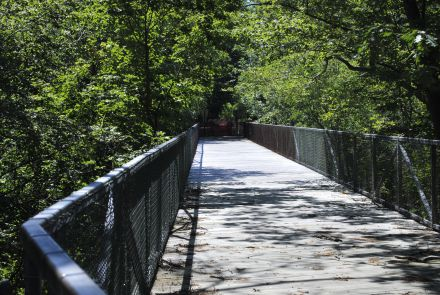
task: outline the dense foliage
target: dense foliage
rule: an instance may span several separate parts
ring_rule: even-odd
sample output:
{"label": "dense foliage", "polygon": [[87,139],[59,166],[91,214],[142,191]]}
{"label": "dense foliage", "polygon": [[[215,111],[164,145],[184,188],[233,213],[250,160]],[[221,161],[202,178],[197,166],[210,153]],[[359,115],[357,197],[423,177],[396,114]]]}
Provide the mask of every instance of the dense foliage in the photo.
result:
{"label": "dense foliage", "polygon": [[3,0],[0,9],[0,279],[11,279],[16,289],[21,286],[20,276],[22,265],[18,228],[23,221],[50,204],[142,151],[185,129],[203,113],[230,120],[250,119],[268,123],[291,124],[366,132],[426,137],[440,136],[440,3],[430,0],[348,0],[281,0],[265,1],[229,0],[157,0],[71,0],[65,1]]}
{"label": "dense foliage", "polygon": [[235,32],[246,57],[241,64],[242,71],[236,89],[242,101],[250,111],[250,116],[262,122],[292,124],[377,133],[427,137],[440,136],[440,53],[439,48],[440,26],[440,5],[438,1],[418,0],[386,1],[369,0],[365,1],[351,0],[347,1],[277,0],[247,2],[247,10],[239,13]]}
{"label": "dense foliage", "polygon": [[227,13],[240,5],[230,1],[164,1],[76,0],[62,1],[4,0],[0,7],[0,273],[0,279],[11,279],[15,287],[19,287],[22,264],[18,230],[22,222],[58,199],[65,196],[142,151],[185,129],[196,120],[201,109],[206,108],[206,100],[212,95],[216,81],[228,72],[231,56],[221,41],[222,32],[230,23]]}

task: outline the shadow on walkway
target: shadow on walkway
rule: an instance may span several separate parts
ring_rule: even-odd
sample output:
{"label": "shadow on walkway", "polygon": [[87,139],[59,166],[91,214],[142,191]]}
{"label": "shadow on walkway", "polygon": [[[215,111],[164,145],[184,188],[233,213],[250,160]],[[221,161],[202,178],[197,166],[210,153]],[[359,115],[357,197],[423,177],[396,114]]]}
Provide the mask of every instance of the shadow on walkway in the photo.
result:
{"label": "shadow on walkway", "polygon": [[[416,289],[428,294],[440,294],[440,242],[438,234],[392,211],[375,205],[365,197],[351,193],[343,187],[324,178],[316,177],[308,180],[293,176],[287,181],[272,171],[260,171],[251,167],[245,169],[204,166],[204,147],[202,143],[193,166],[186,201],[171,237],[176,242],[168,247],[173,261],[164,261],[168,272],[181,279],[179,289],[170,287],[171,293],[159,292],[154,294],[218,294],[260,292],[271,294],[268,290],[281,290],[293,286],[322,286],[321,292],[332,293],[331,288],[345,288],[355,294],[364,288],[372,293],[384,293],[388,290],[395,290],[396,294],[407,288],[410,295]],[[257,182],[264,177],[265,183]],[[398,291],[392,286],[400,286]]]}

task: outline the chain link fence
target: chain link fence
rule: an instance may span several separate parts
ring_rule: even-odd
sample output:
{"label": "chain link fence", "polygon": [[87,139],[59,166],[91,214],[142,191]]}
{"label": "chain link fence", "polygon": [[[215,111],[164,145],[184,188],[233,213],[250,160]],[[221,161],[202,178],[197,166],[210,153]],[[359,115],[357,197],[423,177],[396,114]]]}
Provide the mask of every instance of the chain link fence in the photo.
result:
{"label": "chain link fence", "polygon": [[147,294],[151,289],[156,270],[181,201],[183,197],[184,188],[196,149],[198,140],[198,126],[196,125],[186,132],[134,159],[120,168],[116,169],[88,186],[76,192],[35,216],[23,225],[23,239],[25,251],[25,274],[26,294],[39,294],[43,292],[52,294]]}
{"label": "chain link fence", "polygon": [[440,231],[438,200],[440,141],[411,138],[382,136],[370,134],[360,134],[331,130],[247,123],[245,130],[245,136],[251,140],[271,150],[308,167],[352,189],[365,195],[382,204],[435,229]]}

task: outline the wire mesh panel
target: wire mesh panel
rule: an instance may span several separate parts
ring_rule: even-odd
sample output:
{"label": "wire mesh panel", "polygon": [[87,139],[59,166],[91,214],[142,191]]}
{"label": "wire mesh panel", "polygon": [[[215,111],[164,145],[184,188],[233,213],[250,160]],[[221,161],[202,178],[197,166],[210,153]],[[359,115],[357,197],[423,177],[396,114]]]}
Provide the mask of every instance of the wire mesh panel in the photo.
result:
{"label": "wire mesh panel", "polygon": [[336,175],[335,165],[333,155],[332,145],[328,143],[329,137],[323,130],[313,129],[309,130],[301,128],[294,128],[295,140],[295,146],[297,151],[295,160],[325,175],[330,176]]}
{"label": "wire mesh panel", "polygon": [[355,156],[356,160],[356,170],[357,178],[354,180],[357,180],[357,190],[365,194],[371,191],[372,185],[371,187],[373,173],[372,170],[372,157],[373,157],[371,148],[372,144],[372,139],[360,136],[356,136]]}
{"label": "wire mesh panel", "polygon": [[[156,269],[183,196],[183,191],[198,141],[198,127],[194,126],[186,132],[134,159],[121,168],[116,169],[88,186],[45,210],[24,224],[24,243],[27,256],[26,260],[28,265],[25,276],[28,294],[40,294],[42,280],[49,294],[100,294],[104,291],[108,294],[147,294],[152,286]],[[44,237],[45,244],[39,243],[40,237]],[[52,254],[64,255],[62,260]],[[78,281],[79,276],[86,279]]]}
{"label": "wire mesh panel", "polygon": [[[252,140],[257,139],[259,144],[290,159],[294,160],[295,151],[295,147],[291,143],[293,142],[294,134],[293,130],[288,126],[276,126],[279,128],[273,128],[273,125],[258,124],[258,128],[254,128],[254,125],[246,124],[245,129],[245,135]],[[251,129],[246,127],[251,126]]]}
{"label": "wire mesh panel", "polygon": [[[432,187],[431,183],[432,179],[431,170],[431,150],[432,146],[428,145],[418,144],[415,142],[401,142],[399,145],[399,176],[402,180],[398,187],[399,195],[399,200],[402,206],[411,212],[426,219],[431,219],[432,214],[436,215],[437,212],[432,213]],[[413,196],[418,194],[419,198],[413,198]]]}
{"label": "wire mesh panel", "polygon": [[439,230],[438,188],[439,180],[439,151],[440,141],[410,138],[381,136],[368,134],[359,134],[330,130],[248,123],[245,128],[247,137],[253,141],[327,176],[336,181],[364,194],[389,207],[397,210],[407,216]]}

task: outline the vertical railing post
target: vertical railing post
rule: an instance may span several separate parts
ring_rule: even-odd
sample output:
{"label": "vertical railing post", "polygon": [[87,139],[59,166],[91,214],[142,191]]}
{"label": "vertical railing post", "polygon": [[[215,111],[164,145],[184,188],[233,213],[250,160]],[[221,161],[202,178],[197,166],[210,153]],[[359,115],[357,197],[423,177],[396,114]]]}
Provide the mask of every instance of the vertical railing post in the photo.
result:
{"label": "vertical railing post", "polygon": [[346,184],[345,173],[344,161],[343,148],[343,142],[342,144],[343,137],[342,133],[335,132],[334,135],[335,140],[336,138],[336,148],[335,155],[337,168],[339,172],[337,175],[337,180],[339,183]]}
{"label": "vertical railing post", "polygon": [[371,194],[374,199],[376,196],[376,191],[377,165],[377,141],[374,135],[372,136],[371,147]]}
{"label": "vertical railing post", "polygon": [[113,207],[113,220],[111,237],[110,276],[107,292],[111,295],[118,294],[125,294],[126,288],[128,287],[126,283],[126,269],[127,265],[126,256],[126,241],[125,234],[127,231],[125,219],[126,211],[124,208],[125,205],[123,196],[125,195],[122,189],[122,185],[115,181],[109,188],[109,198],[111,198],[111,203]]}
{"label": "vertical railing post", "polygon": [[353,163],[352,168],[352,179],[354,193],[358,191],[358,173],[357,168],[358,170],[357,160],[358,162],[357,155],[357,136],[355,135],[353,135],[353,143],[352,150],[353,148],[352,155],[353,156],[352,159]]}
{"label": "vertical railing post", "polygon": [[25,295],[42,295],[41,284],[42,286],[41,277],[37,267],[35,265],[29,258],[30,252],[29,254],[26,250],[25,256],[24,267],[24,273],[25,291]]}
{"label": "vertical railing post", "polygon": [[432,212],[432,221],[433,225],[438,223],[438,206],[437,185],[437,148],[435,145],[431,145],[431,185],[432,205],[431,204]]}
{"label": "vertical railing post", "polygon": [[163,214],[163,205],[164,207],[163,200],[164,191],[163,180],[163,173],[161,168],[161,172],[159,174],[158,183],[159,181],[158,187],[159,185],[158,192],[158,211],[157,215],[158,219],[158,228],[159,232],[157,235],[158,239],[157,243],[158,243],[155,247],[155,251],[159,252],[161,249],[163,230],[163,225],[164,221]]}
{"label": "vertical railing post", "polygon": [[403,177],[401,161],[400,148],[400,141],[397,141],[396,150],[396,190],[397,206],[401,208],[402,198],[402,185]]}

